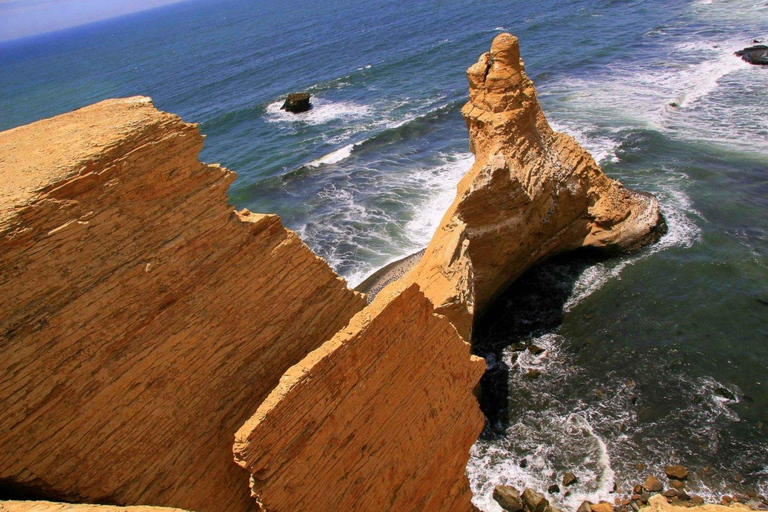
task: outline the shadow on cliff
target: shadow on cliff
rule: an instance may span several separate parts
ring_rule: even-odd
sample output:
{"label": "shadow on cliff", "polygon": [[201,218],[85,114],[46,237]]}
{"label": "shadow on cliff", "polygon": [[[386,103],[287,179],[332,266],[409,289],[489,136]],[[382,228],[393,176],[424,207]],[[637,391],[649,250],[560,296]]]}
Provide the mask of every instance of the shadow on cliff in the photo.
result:
{"label": "shadow on cliff", "polygon": [[556,331],[563,322],[565,307],[574,290],[576,282],[585,269],[608,259],[608,255],[594,250],[583,249],[555,257],[530,269],[499,295],[484,313],[474,321],[472,346],[474,353],[485,358],[489,366],[480,383],[480,405],[486,419],[485,435],[502,434],[510,423],[509,399],[510,389],[510,366],[504,359],[504,350],[516,344],[530,345],[532,339]]}

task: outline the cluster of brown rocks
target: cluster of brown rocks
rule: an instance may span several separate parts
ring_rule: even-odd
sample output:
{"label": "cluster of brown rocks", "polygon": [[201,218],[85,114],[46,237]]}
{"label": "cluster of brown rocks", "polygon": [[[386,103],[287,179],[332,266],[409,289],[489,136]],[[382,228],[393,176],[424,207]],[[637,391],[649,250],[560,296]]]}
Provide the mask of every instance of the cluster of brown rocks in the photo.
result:
{"label": "cluster of brown rocks", "polygon": [[[529,488],[525,489],[521,495],[517,489],[511,486],[500,485],[495,487],[493,497],[502,508],[509,512],[520,512],[524,510],[527,512],[561,512],[560,510],[550,505],[548,500],[544,496]],[[578,478],[571,472],[567,472],[562,479],[562,486],[566,488],[578,482]],[[548,492],[553,493],[560,493],[560,487],[557,483],[548,487]],[[524,458],[521,464],[525,462]]]}
{"label": "cluster of brown rocks", "polygon": [[[689,475],[689,470],[682,465],[673,465],[666,468],[665,473],[669,483],[669,488],[665,490],[662,482],[655,475],[648,475],[644,482],[633,486],[631,495],[623,499],[617,497],[614,504],[613,510],[624,512],[634,512],[647,505],[652,495],[660,494],[672,504],[680,506],[695,506],[704,504],[704,499],[695,495],[689,495],[686,491],[687,487],[685,482]],[[583,504],[579,512],[591,512]],[[621,495],[621,490],[616,491]]]}
{"label": "cluster of brown rocks", "polygon": [[551,506],[548,500],[541,494],[529,488],[525,489],[522,494],[515,488],[511,486],[500,485],[495,487],[493,494],[494,499],[506,512],[562,512],[561,510]]}
{"label": "cluster of brown rocks", "polygon": [[[704,505],[706,500],[699,496],[688,494],[687,480],[690,471],[682,465],[671,465],[664,470],[669,484],[666,490],[664,485],[655,475],[648,475],[644,482],[633,486],[630,494],[624,494],[621,488],[613,488],[617,496],[613,503],[602,501],[596,504],[584,500],[575,512],[637,512],[642,508],[651,505],[652,498],[657,495],[664,498],[670,505],[681,507],[692,507]],[[560,512],[557,508],[551,506],[544,496],[531,489],[526,489],[521,495],[514,487],[499,485],[494,489],[493,498],[506,512]],[[768,503],[763,497],[736,494],[732,496],[722,496],[721,505],[727,506],[737,503],[745,505],[755,510],[768,510]],[[567,473],[563,479],[563,488],[576,483],[578,478],[572,473]],[[550,494],[560,492],[560,485],[554,484],[547,489]]]}

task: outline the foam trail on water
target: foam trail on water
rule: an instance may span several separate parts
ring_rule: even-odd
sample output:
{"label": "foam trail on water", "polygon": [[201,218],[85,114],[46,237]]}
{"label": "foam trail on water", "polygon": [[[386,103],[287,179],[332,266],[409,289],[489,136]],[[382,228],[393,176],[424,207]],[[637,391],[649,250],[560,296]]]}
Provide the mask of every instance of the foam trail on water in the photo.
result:
{"label": "foam trail on water", "polygon": [[338,163],[352,155],[355,144],[350,144],[328,154],[305,165],[305,167],[317,168],[322,165]]}

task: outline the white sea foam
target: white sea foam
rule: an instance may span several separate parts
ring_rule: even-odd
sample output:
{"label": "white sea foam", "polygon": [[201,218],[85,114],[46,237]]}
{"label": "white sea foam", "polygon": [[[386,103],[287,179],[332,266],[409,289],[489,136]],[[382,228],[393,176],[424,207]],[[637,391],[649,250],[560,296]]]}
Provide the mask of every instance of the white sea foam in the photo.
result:
{"label": "white sea foam", "polygon": [[364,118],[372,114],[372,107],[347,101],[342,101],[336,102],[327,100],[320,98],[312,97],[312,108],[306,112],[295,114],[281,110],[282,100],[274,102],[268,105],[266,109],[266,119],[268,122],[287,123],[303,123],[311,125],[321,125],[336,120],[354,120]]}
{"label": "white sea foam", "polygon": [[423,247],[430,241],[444,214],[456,196],[456,186],[462,177],[467,173],[474,161],[474,156],[470,152],[447,156],[445,163],[437,167],[418,170],[418,180],[422,186],[430,190],[427,199],[416,207],[417,213],[405,226],[406,231],[411,239],[414,246]]}
{"label": "white sea foam", "polygon": [[[425,247],[433,235],[443,215],[455,197],[457,183],[470,168],[475,158],[469,153],[443,155],[443,163],[433,166],[411,169],[407,172],[387,176],[386,182],[376,190],[395,189],[419,190],[421,199],[416,199],[411,202],[402,204],[403,209],[412,211],[411,219],[404,224],[398,245],[389,254],[388,258],[377,261],[363,261],[345,276],[350,286],[356,286],[375,270],[409,255]],[[354,213],[354,222],[371,225],[369,236],[378,236],[377,228],[388,224],[396,224],[397,220],[380,211],[358,211]],[[382,232],[380,236],[391,243],[387,234]],[[332,256],[328,262],[335,267],[335,260]]]}
{"label": "white sea foam", "polygon": [[585,79],[566,77],[559,81],[546,84],[542,89],[542,99],[554,94],[559,101],[549,103],[556,107],[555,119],[569,119],[564,129],[587,147],[598,161],[603,161],[610,147],[599,147],[606,141],[593,140],[591,148],[589,138],[579,135],[595,120],[608,119],[613,126],[618,121],[624,125],[655,130],[677,139],[706,141],[753,151],[768,152],[768,122],[757,102],[743,91],[766,89],[768,85],[768,74],[746,63],[732,53],[745,45],[741,37],[723,40],[683,41],[670,46],[669,53],[655,62],[642,62],[606,68],[604,73]]}
{"label": "white sea foam", "polygon": [[345,146],[326,155],[307,164],[306,167],[318,168],[322,165],[338,163],[352,155],[355,144],[350,144]]}

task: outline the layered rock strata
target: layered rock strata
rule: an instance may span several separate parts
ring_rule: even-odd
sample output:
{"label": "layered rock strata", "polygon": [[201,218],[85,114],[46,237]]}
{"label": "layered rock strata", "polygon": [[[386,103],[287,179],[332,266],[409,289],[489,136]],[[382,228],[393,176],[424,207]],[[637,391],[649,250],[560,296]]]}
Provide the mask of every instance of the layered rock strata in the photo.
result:
{"label": "layered rock strata", "polygon": [[126,506],[128,507],[117,506],[86,504],[73,504],[57,502],[41,501],[0,501],[0,512],[186,512],[181,509],[164,507],[142,506]]}
{"label": "layered rock strata", "polygon": [[234,211],[227,203],[227,188],[236,176],[225,168],[198,162],[203,139],[196,126],[154,108],[147,97],[105,101],[73,112],[0,133],[0,447],[0,495],[26,495],[92,503],[164,505],[205,512],[244,510],[254,506],[245,484],[246,474],[232,462],[231,437],[277,384],[282,373],[340,330],[365,304],[364,296],[348,290],[343,281],[274,216]]}
{"label": "layered rock strata", "polygon": [[465,338],[469,339],[474,316],[523,272],[538,262],[557,253],[587,247],[613,251],[630,251],[652,242],[663,232],[664,223],[654,196],[629,190],[605,175],[589,154],[572,137],[551,130],[538,103],[534,86],[525,73],[517,38],[505,32],[496,37],[489,52],[467,70],[470,97],[462,112],[467,124],[475,163],[459,184],[457,197],[447,212],[420,262],[404,279],[419,284],[438,312],[447,315]]}
{"label": "layered rock strata", "polygon": [[470,356],[470,348],[445,317],[435,314],[432,305],[415,284],[406,287],[396,283],[378,295],[371,305],[354,317],[348,326],[286,373],[277,387],[237,434],[234,449],[236,460],[252,474],[251,487],[263,510],[276,511],[299,510],[430,510],[471,511],[471,495],[465,470],[470,448],[482,429],[484,420],[472,391],[486,367],[482,359]]}

